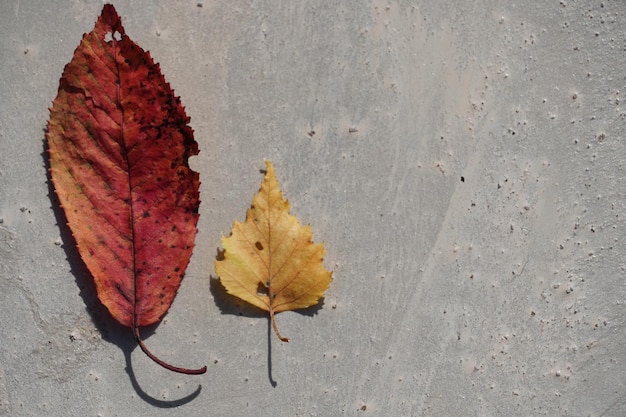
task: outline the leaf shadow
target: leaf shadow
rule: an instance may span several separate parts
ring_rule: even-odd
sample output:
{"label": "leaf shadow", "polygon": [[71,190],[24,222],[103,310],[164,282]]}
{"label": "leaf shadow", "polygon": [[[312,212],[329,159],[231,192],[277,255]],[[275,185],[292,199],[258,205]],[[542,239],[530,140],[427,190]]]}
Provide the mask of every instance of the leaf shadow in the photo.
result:
{"label": "leaf shadow", "polygon": [[[210,291],[218,308],[222,314],[242,316],[253,318],[266,318],[268,323],[267,338],[267,350],[268,378],[271,385],[275,388],[278,382],[273,378],[272,367],[272,354],[271,356],[272,340],[276,339],[269,314],[236,297],[229,294],[221,283],[218,277],[210,276]],[[314,316],[323,308],[324,302],[324,297],[321,297],[317,304],[304,309],[294,310],[293,312],[310,317]],[[217,248],[217,253],[215,259],[219,261],[224,259],[224,251]]]}
{"label": "leaf shadow", "polygon": [[135,376],[132,366],[131,353],[133,351],[124,351],[124,353],[126,364],[126,370],[129,376],[132,385],[135,391],[142,400],[151,405],[160,408],[173,408],[184,405],[194,400],[201,392],[203,386],[198,385],[197,389],[190,394],[182,398],[170,401],[160,400],[151,396],[142,389]]}
{"label": "leaf shadow", "polygon": [[[43,149],[41,155],[45,165],[48,190],[48,195],[56,222],[59,227],[62,242],[61,247],[64,251],[72,274],[79,289],[79,293],[85,304],[85,308],[103,339],[118,346],[122,351],[126,359],[126,369],[133,387],[139,396],[147,402],[158,407],[168,408],[187,403],[197,396],[201,390],[201,386],[193,393],[179,400],[164,401],[151,397],[141,389],[134,375],[130,358],[133,351],[138,345],[135,340],[130,329],[122,325],[113,318],[107,309],[98,299],[96,286],[90,272],[78,252],[76,242],[68,225],[66,217],[56,194],[51,178],[49,156],[47,141],[44,134]],[[142,327],[141,332],[145,339],[153,334],[158,324]],[[44,128],[44,133],[48,130]]]}
{"label": "leaf shadow", "polygon": [[[267,312],[261,310],[238,298],[227,293],[225,289],[217,277],[210,276],[210,290],[216,303],[222,314],[250,317],[253,318],[265,318],[268,322],[267,345],[267,349],[268,379],[273,388],[277,387],[277,383],[272,374],[272,357],[271,353],[272,339],[274,337],[270,318]],[[218,251],[217,260],[224,254],[218,250]]]}
{"label": "leaf shadow", "polygon": [[210,276],[209,285],[210,292],[212,293],[214,300],[221,313],[227,315],[243,316],[253,318],[264,318],[267,316],[267,312],[263,311],[240,299],[227,293],[225,289],[217,277]]}

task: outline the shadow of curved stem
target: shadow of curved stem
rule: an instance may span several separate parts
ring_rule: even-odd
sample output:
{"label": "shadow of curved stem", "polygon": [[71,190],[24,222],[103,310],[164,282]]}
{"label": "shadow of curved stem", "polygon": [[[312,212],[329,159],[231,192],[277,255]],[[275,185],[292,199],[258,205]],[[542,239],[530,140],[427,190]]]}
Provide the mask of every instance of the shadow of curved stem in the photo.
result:
{"label": "shadow of curved stem", "polygon": [[272,364],[271,345],[272,345],[271,341],[274,336],[273,337],[272,330],[272,320],[270,319],[269,318],[268,322],[267,341],[268,339],[268,354],[267,358],[268,368],[268,378],[270,383],[274,389],[277,385],[277,382],[273,379],[272,370]]}
{"label": "shadow of curved stem", "polygon": [[192,393],[182,398],[170,401],[160,400],[151,396],[142,389],[134,374],[131,357],[132,350],[126,350],[125,348],[124,353],[126,365],[126,370],[132,385],[135,391],[142,400],[151,405],[160,408],[172,408],[184,405],[194,400],[200,393],[202,389],[201,385]]}

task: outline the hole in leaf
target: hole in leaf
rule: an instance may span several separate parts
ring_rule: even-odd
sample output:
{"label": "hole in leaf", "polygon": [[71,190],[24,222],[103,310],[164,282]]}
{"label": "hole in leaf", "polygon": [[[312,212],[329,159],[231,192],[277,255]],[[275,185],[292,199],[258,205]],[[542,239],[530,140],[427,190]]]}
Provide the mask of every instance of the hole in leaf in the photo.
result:
{"label": "hole in leaf", "polygon": [[257,289],[257,295],[261,295],[268,296],[269,294],[269,292],[268,287],[267,287],[261,283],[259,283]]}
{"label": "hole in leaf", "polygon": [[107,32],[104,37],[104,41],[108,43],[112,42],[114,38],[116,41],[120,41],[122,39],[122,35],[117,31],[113,32],[115,33],[109,32]]}

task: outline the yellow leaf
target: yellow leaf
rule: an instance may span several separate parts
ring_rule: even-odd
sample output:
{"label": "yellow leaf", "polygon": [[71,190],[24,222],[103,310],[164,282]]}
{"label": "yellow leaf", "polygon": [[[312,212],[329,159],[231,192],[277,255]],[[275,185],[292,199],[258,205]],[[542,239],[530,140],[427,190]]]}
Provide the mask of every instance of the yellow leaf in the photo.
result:
{"label": "yellow leaf", "polygon": [[304,308],[317,304],[332,280],[331,273],[324,268],[322,261],[325,250],[323,244],[312,243],[312,234],[310,226],[302,227],[297,218],[289,213],[290,205],[288,201],[283,199],[271,162],[266,161],[267,170],[259,192],[254,196],[252,206],[248,209],[245,223],[235,221],[231,235],[222,239],[224,259],[215,262],[215,270],[227,292],[259,308],[269,312],[274,330],[282,341],[289,341],[280,335],[273,314],[284,311]]}

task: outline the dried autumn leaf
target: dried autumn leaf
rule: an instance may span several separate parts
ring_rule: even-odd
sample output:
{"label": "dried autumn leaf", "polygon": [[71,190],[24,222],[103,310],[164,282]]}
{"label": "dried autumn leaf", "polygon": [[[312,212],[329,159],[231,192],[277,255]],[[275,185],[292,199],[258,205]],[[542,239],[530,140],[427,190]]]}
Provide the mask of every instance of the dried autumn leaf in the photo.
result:
{"label": "dried autumn leaf", "polygon": [[188,167],[188,158],[199,153],[184,109],[149,54],[142,49],[126,35],[119,16],[112,5],[105,5],[92,32],[85,34],[72,59],[64,69],[57,96],[50,111],[47,136],[49,149],[51,179],[82,258],[94,278],[99,298],[117,321],[130,328],[143,351],[153,360],[171,370],[183,373],[205,373],[206,367],[195,369],[178,368],[161,361],[148,350],[139,335],[139,327],[155,323],[167,312],[176,294],[191,255],[195,237],[199,203],[199,175]]}
{"label": "dried autumn leaf", "polygon": [[311,226],[302,227],[297,218],[289,213],[290,205],[288,201],[283,199],[271,162],[266,161],[267,171],[258,194],[254,196],[252,207],[248,209],[245,223],[235,221],[231,236],[222,238],[225,259],[215,261],[215,270],[227,292],[261,309],[269,312],[274,330],[281,341],[289,341],[280,335],[273,314],[284,311],[304,308],[317,304],[332,280],[331,273],[324,268],[322,262],[325,251],[323,244],[313,244]]}

